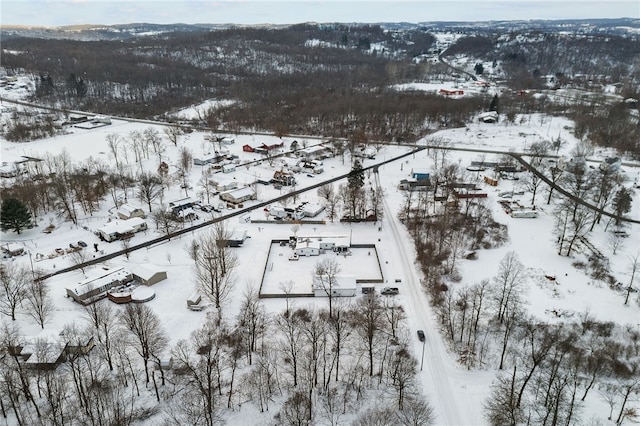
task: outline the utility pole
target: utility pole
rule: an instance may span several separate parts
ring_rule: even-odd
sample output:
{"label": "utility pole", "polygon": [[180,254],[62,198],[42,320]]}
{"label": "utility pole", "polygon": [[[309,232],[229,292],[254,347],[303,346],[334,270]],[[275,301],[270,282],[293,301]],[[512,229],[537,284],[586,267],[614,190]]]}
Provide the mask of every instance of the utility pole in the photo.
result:
{"label": "utility pole", "polygon": [[422,353],[421,362],[421,367],[420,369],[422,372],[423,368],[424,359],[425,343],[427,342],[423,341]]}

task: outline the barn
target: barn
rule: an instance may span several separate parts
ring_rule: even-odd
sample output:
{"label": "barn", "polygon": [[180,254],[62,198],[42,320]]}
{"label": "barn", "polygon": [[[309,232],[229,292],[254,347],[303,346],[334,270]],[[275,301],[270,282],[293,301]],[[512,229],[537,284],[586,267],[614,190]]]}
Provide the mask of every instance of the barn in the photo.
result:
{"label": "barn", "polygon": [[137,266],[132,270],[133,278],[140,283],[147,286],[150,286],[167,279],[167,275],[166,270],[158,266],[151,264],[141,264]]}

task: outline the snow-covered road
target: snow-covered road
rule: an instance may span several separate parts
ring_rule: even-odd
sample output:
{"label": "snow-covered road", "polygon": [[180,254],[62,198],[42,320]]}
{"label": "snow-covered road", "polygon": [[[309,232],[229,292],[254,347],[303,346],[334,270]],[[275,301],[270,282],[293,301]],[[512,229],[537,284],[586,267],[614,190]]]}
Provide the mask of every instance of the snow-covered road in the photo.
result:
{"label": "snow-covered road", "polygon": [[416,336],[416,330],[421,329],[425,330],[424,355],[423,369],[420,374],[425,394],[434,408],[437,416],[436,423],[446,425],[466,425],[477,424],[478,418],[474,419],[473,413],[460,406],[459,401],[461,396],[453,391],[452,378],[459,378],[466,373],[457,368],[451,359],[440,336],[436,317],[421,286],[420,280],[415,262],[416,256],[412,239],[397,217],[397,212],[390,208],[388,198],[384,196],[384,220],[396,243],[395,259],[391,259],[398,273],[402,276],[403,282],[399,287],[401,293],[405,295],[405,306],[411,330],[411,335],[415,338],[414,353],[420,365],[422,359],[423,345]]}

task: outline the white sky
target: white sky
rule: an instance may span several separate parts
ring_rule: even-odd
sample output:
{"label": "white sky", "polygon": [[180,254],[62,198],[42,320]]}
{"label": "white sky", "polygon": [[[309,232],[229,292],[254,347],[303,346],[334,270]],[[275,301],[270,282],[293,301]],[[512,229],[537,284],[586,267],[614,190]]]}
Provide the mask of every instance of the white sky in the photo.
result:
{"label": "white sky", "polygon": [[563,1],[545,0],[426,0],[400,1],[383,0],[365,1],[351,1],[329,0],[320,1],[302,0],[275,1],[271,0],[232,0],[222,1],[188,0],[1,0],[0,5],[0,25],[55,26],[82,24],[119,24],[139,22],[167,24],[172,23],[218,23],[259,24],[263,23],[282,24],[305,22],[395,22],[462,21],[553,19],[617,18],[623,17],[640,18],[640,0],[567,0]]}

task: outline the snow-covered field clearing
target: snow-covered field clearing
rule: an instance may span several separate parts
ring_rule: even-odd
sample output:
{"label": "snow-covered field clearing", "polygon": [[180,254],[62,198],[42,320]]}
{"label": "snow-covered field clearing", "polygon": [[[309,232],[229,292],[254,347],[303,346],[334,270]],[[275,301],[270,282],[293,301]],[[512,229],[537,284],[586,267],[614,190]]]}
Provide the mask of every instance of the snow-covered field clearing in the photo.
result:
{"label": "snow-covered field clearing", "polygon": [[[410,157],[379,167],[380,183],[385,196],[385,216],[376,223],[344,224],[300,224],[298,235],[350,235],[354,242],[375,244],[384,279],[399,281],[400,294],[396,297],[405,306],[414,354],[423,366],[421,373],[423,389],[436,410],[438,424],[474,425],[483,423],[482,406],[496,372],[492,364],[479,371],[468,371],[457,363],[440,336],[436,320],[427,297],[421,290],[413,243],[397,216],[405,196],[397,187],[400,180],[409,177],[413,169],[430,169],[434,161],[425,150]],[[589,253],[575,253],[570,258],[558,256],[555,241],[553,207],[546,205],[546,189],[541,190],[536,202],[540,216],[534,219],[516,219],[506,214],[498,202],[502,193],[525,191],[517,180],[501,180],[496,188],[481,182],[482,174],[469,173],[468,179],[476,181],[479,188],[487,193],[486,202],[498,222],[509,225],[509,242],[500,248],[478,251],[478,260],[462,260],[459,264],[461,280],[452,287],[473,284],[496,275],[499,262],[507,252],[515,251],[526,268],[528,279],[522,296],[529,313],[543,321],[555,322],[573,319],[588,310],[597,320],[640,327],[640,310],[634,293],[632,303],[623,306],[623,295],[594,280],[571,264],[586,260]],[[186,309],[186,299],[194,292],[193,265],[186,248],[192,240],[208,230],[204,228],[155,246],[107,261],[107,265],[129,268],[150,262],[166,269],[168,278],[154,286],[157,297],[148,303],[161,318],[172,344],[189,336],[213,310],[194,312]],[[571,122],[565,119],[534,115],[519,117],[513,125],[473,123],[464,128],[440,131],[430,137],[446,141],[453,146],[524,152],[532,143],[561,137],[566,142],[557,153],[568,156],[577,142],[570,132]],[[37,253],[48,254],[79,239],[108,253],[123,249],[120,244],[99,241],[92,231],[115,218],[115,206],[107,199],[98,213],[80,219],[81,226],[77,227],[52,216],[38,218],[37,227],[19,234],[2,232],[2,244],[13,242],[23,245],[30,254],[5,261],[29,263]],[[100,161],[111,163],[113,159],[106,142],[106,135],[116,133],[125,138],[132,132],[154,127],[161,134],[164,126],[129,122],[115,119],[112,125],[92,130],[73,129],[71,134],[27,143],[2,142],[2,157],[24,155],[39,158],[66,152],[74,162]],[[272,240],[287,239],[293,232],[290,224],[241,222],[235,217],[228,220],[228,228],[247,230],[250,238],[236,250],[240,262],[236,285],[224,312],[231,317],[237,313],[242,294],[248,286],[259,286]],[[627,283],[629,258],[638,252],[640,245],[640,225],[632,224],[627,228],[628,236],[614,256],[603,224],[598,226],[587,237],[611,262],[612,272],[620,282]],[[246,162],[262,159],[258,154],[242,152],[243,144],[280,143],[279,137],[234,135],[235,144],[226,147],[240,158],[240,166],[223,177],[247,184],[258,178],[270,179],[275,169],[265,159],[258,165],[241,166]],[[65,295],[64,286],[83,280],[100,266],[55,276],[47,280],[57,309],[47,327],[59,328],[78,319],[80,307]],[[174,173],[180,147],[188,147],[196,156],[212,150],[203,132],[194,132],[180,137],[177,147],[167,142],[162,158],[170,164],[170,173]],[[288,262],[283,251],[283,260],[268,271],[270,282],[293,280],[297,283],[309,282],[315,262],[300,258],[291,269],[276,266]],[[324,160],[324,173],[311,177],[298,172],[296,190],[350,171],[349,156]],[[203,173],[202,166],[193,166],[189,179],[192,189],[181,189],[177,183],[163,196],[166,202],[188,196],[197,196],[198,182]],[[584,419],[605,423],[608,406],[593,391],[583,406]],[[448,160],[466,167],[473,160],[497,160],[495,154],[450,151]],[[271,414],[243,408],[234,423],[268,423]],[[365,167],[407,152],[407,147],[382,146],[375,160],[364,160]],[[72,265],[71,259],[66,255],[33,263],[35,267],[50,271]],[[138,164],[130,157],[127,162],[133,173],[141,169],[155,171],[158,160],[152,155]],[[40,328],[21,312],[18,317],[22,334],[36,335]],[[632,188],[640,173],[638,167],[622,166],[625,185]],[[282,194],[282,190],[259,185],[258,201],[265,201]],[[161,235],[150,223],[150,229],[132,238],[132,245]],[[283,299],[264,299],[263,303],[269,311],[280,311],[286,305]],[[328,303],[326,298],[300,298],[290,302],[300,306]],[[320,203],[316,190],[298,196],[298,202]],[[634,189],[634,204],[627,217],[640,219],[638,190]],[[425,346],[414,337],[418,328],[426,331]],[[531,194],[513,195],[524,205],[530,205]],[[345,261],[356,263],[354,270],[368,267],[355,256]],[[57,226],[50,235],[41,232],[50,222]],[[282,139],[287,149],[295,138],[287,137]],[[198,223],[210,217],[201,212]],[[373,181],[374,175],[367,172],[367,180]],[[555,281],[546,280],[545,275],[556,277]],[[309,145],[318,143],[309,137]],[[131,202],[141,205],[133,196]],[[386,284],[376,284],[378,290]]]}

